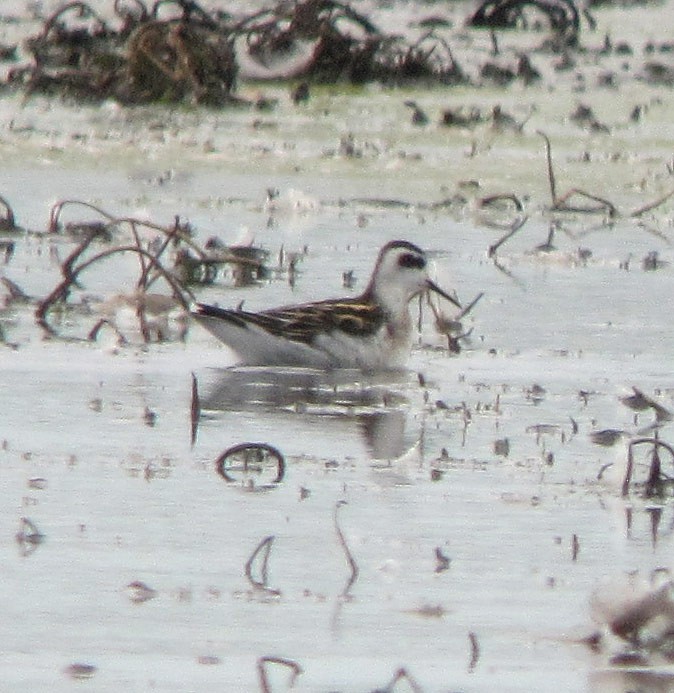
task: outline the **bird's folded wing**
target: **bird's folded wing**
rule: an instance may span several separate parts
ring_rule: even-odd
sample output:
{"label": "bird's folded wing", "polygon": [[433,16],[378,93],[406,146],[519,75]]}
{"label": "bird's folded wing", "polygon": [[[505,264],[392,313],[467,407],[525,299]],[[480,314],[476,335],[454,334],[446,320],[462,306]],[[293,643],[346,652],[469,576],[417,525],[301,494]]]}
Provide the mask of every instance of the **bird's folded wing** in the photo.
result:
{"label": "bird's folded wing", "polygon": [[239,310],[228,310],[202,304],[197,305],[197,316],[220,318],[243,328],[250,324],[257,326],[273,335],[308,344],[312,343],[317,334],[341,331],[353,336],[368,336],[376,332],[385,320],[384,311],[375,303],[353,299],[347,299],[339,301],[331,300],[270,310],[256,313]]}

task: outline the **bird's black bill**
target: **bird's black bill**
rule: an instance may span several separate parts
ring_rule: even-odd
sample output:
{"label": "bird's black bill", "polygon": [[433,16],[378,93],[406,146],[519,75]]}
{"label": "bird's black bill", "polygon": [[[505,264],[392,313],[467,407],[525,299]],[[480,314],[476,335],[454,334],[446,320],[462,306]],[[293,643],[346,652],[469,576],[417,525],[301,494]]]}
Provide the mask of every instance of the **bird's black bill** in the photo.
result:
{"label": "bird's black bill", "polygon": [[458,300],[448,294],[437,285],[433,282],[431,280],[427,280],[426,285],[429,290],[433,291],[452,303],[461,310],[462,307]]}

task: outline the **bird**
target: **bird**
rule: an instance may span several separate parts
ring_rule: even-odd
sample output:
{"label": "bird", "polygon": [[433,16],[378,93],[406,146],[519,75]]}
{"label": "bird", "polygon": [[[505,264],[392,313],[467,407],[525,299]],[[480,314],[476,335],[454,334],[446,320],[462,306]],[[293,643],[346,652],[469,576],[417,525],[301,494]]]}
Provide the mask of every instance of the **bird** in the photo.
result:
{"label": "bird", "polygon": [[427,272],[427,256],[421,248],[408,241],[396,240],[386,243],[380,250],[368,284],[363,293],[356,297],[332,299],[253,312],[198,303],[192,314],[197,321],[239,356],[238,366],[287,366],[325,369],[348,368],[370,371],[397,369],[404,367],[411,347],[413,327],[408,305],[414,297],[426,292],[436,293],[460,308],[460,303],[431,280]]}

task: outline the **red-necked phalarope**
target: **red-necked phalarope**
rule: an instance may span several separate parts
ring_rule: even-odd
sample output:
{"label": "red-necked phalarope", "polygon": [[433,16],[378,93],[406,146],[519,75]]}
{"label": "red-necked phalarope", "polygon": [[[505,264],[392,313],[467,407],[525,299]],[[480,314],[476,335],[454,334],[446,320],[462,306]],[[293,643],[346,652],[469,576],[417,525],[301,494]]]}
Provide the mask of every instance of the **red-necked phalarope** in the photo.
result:
{"label": "red-necked phalarope", "polygon": [[428,277],[426,269],[427,260],[423,250],[408,241],[391,241],[381,249],[368,285],[359,297],[327,300],[272,309],[254,313],[241,310],[229,310],[199,303],[192,315],[208,330],[238,354],[241,365],[272,366],[293,366],[321,368],[357,368],[368,370],[398,368],[404,365],[410,350],[412,335],[412,324],[408,306],[412,298],[426,291],[434,291],[460,308],[458,301],[440,288]]}

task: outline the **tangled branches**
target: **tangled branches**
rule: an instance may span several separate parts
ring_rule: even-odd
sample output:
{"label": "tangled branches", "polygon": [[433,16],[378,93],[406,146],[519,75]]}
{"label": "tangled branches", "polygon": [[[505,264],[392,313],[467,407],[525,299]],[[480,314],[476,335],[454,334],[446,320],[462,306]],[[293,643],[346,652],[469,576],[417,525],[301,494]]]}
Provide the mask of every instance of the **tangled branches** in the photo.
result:
{"label": "tangled branches", "polygon": [[[116,321],[116,314],[125,309],[134,311],[138,328],[144,343],[168,339],[170,318],[178,324],[180,339],[185,335],[190,302],[194,299],[189,284],[212,284],[223,266],[233,267],[233,277],[236,284],[251,283],[265,273],[263,261],[266,255],[260,249],[228,247],[212,239],[203,248],[192,239],[190,226],[176,217],[173,225],[165,226],[133,218],[116,218],[98,207],[75,200],[65,200],[56,204],[51,211],[48,234],[64,233],[78,239],[77,245],[60,265],[60,280],[47,296],[38,302],[35,311],[36,322],[49,337],[61,336],[53,316],[67,314],[75,306],[68,301],[74,292],[82,290],[82,276],[113,262],[115,274],[119,272],[123,290],[97,306],[97,313],[103,315],[88,332],[88,339],[95,340],[103,327],[110,327],[117,335],[119,343],[128,341]],[[82,206],[102,218],[94,221],[62,223],[61,218],[65,207]],[[128,266],[114,262],[126,256],[133,256],[138,260],[137,271],[130,276],[135,285],[129,291]],[[153,289],[157,282],[163,283],[165,291]],[[90,307],[85,296],[80,306]]]}
{"label": "tangled branches", "polygon": [[[114,256],[133,253],[139,260],[139,274],[133,294],[126,298],[128,305],[135,307],[143,339],[147,342],[152,340],[153,335],[149,326],[148,313],[167,312],[172,307],[180,307],[187,313],[192,294],[165,265],[164,254],[171,245],[178,243],[191,243],[188,228],[177,219],[172,227],[167,228],[130,218],[115,219],[102,210],[86,204],[107,219],[106,223],[99,222],[80,226],[83,236],[82,240],[61,265],[62,279],[48,295],[38,303],[35,313],[36,322],[48,335],[57,336],[57,331],[49,321],[49,314],[56,306],[65,304],[73,288],[79,287],[80,274]],[[131,231],[132,243],[122,243],[103,248],[92,254],[87,252],[109,231],[119,229],[124,225]],[[142,243],[139,231],[140,227],[149,227],[161,234],[159,243],[147,246]],[[149,289],[159,279],[163,279],[171,291],[171,299],[162,301],[159,296],[150,294]],[[57,204],[52,210],[49,231],[54,232],[59,230],[59,216],[65,204],[84,204],[73,201],[66,201]],[[110,320],[104,318],[99,320],[88,335],[94,340],[103,324],[110,324]],[[162,333],[158,330],[157,339],[163,339]]]}
{"label": "tangled branches", "polygon": [[370,20],[347,4],[333,0],[306,0],[294,3],[280,2],[276,7],[253,13],[236,21],[222,13],[204,11],[194,0],[158,0],[149,8],[142,0],[114,0],[114,19],[108,22],[89,2],[68,2],[45,20],[42,31],[25,43],[33,62],[10,72],[8,84],[25,89],[28,94],[39,93],[93,101],[113,99],[125,104],[156,102],[180,102],[220,107],[241,101],[233,94],[243,65],[248,76],[260,79],[310,78],[314,82],[345,81],[355,83],[378,80],[392,85],[419,79],[445,83],[465,80],[446,42],[431,32],[415,42],[381,32]]}

